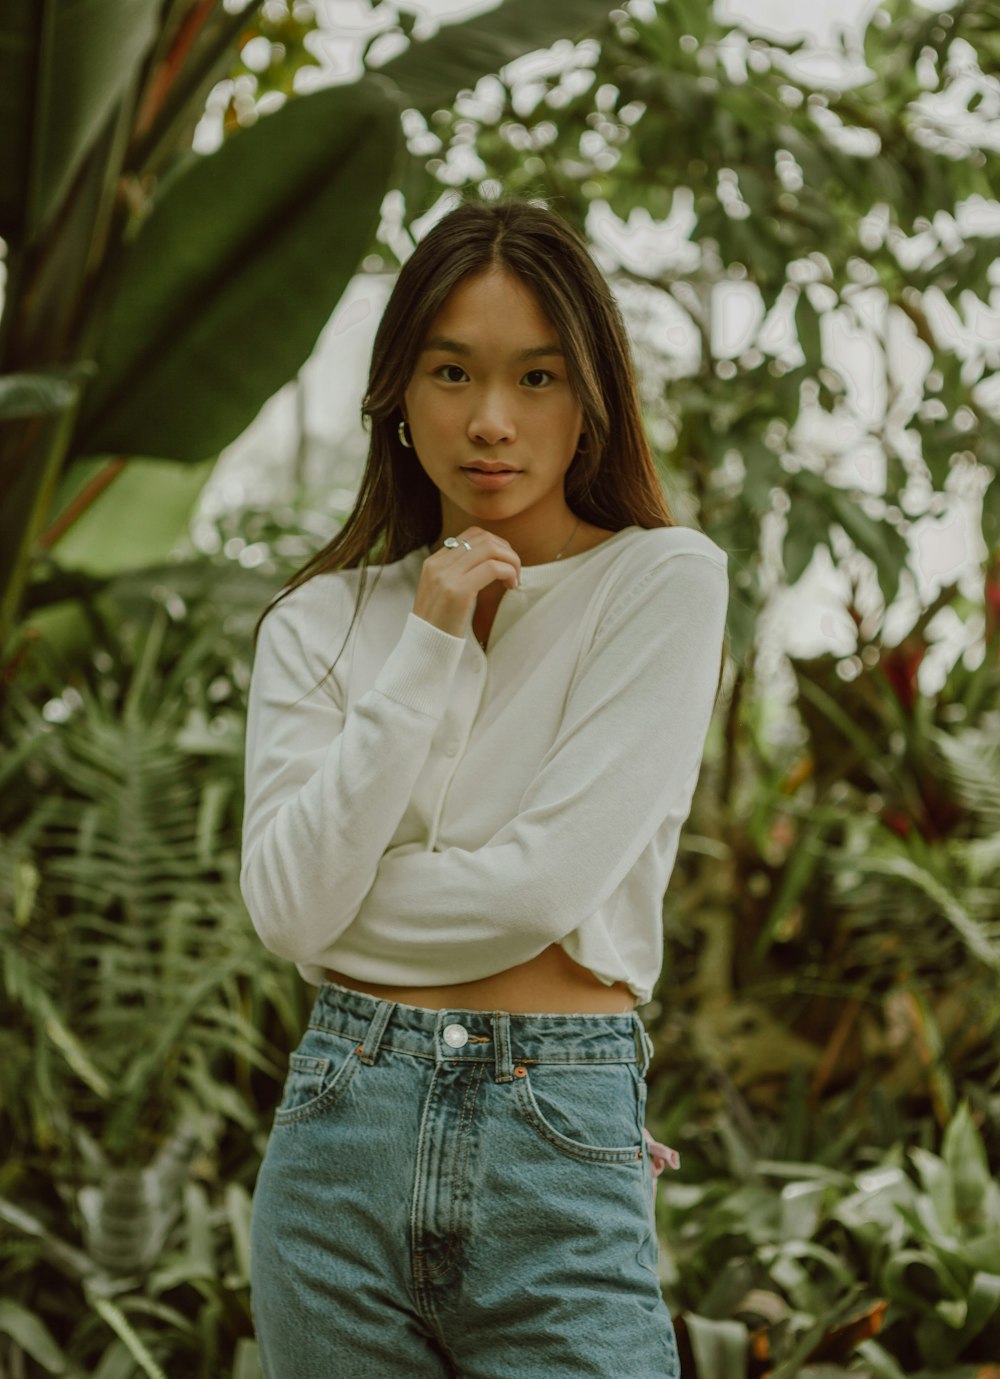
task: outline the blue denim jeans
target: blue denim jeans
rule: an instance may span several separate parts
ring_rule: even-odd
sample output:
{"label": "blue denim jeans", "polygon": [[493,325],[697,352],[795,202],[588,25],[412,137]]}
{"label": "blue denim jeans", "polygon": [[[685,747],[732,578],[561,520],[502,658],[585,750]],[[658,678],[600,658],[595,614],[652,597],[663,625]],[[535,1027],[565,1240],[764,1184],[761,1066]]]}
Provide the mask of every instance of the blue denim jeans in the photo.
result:
{"label": "blue denim jeans", "polygon": [[254,1194],[251,1248],[253,1309],[265,1379],[626,1379],[677,1379],[680,1371],[672,1323],[658,1280],[652,1168],[642,1136],[650,1043],[638,1015],[559,1015],[428,1009],[375,999],[331,983],[322,987],[290,1068]]}

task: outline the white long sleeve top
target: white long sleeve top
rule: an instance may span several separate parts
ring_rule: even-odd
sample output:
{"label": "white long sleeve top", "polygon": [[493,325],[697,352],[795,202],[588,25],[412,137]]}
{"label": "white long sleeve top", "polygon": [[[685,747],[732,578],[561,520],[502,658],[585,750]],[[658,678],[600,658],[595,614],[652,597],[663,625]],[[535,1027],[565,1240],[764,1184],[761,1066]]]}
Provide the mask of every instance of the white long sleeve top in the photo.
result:
{"label": "white long sleeve top", "polygon": [[463,637],[445,633],[411,611],[427,546],[370,572],[364,605],[332,674],[322,679],[345,639],[357,591],[357,569],[315,576],[282,600],[263,620],[254,657],[248,706],[241,890],[256,930],[269,950],[294,962],[307,982],[321,984],[327,966],[359,981],[399,985],[441,985],[477,979],[527,961],[555,942],[607,985],[623,980],[641,1003],[649,999],[662,964],[662,903],[693,796],[716,692],[728,598],[727,555],[703,533],[684,527],[644,529],[632,526],[577,556],[522,568],[520,588],[503,592],[484,653],[469,625]]}

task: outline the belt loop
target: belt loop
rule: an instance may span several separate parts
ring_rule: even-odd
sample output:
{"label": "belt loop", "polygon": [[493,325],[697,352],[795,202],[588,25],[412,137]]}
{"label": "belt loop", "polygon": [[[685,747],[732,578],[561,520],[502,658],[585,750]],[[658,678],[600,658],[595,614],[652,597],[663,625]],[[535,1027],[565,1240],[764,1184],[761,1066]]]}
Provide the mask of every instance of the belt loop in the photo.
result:
{"label": "belt loop", "polygon": [[636,1044],[637,1061],[641,1074],[644,1078],[655,1052],[653,1042],[639,1016],[634,1013],[634,1032]]}
{"label": "belt loop", "polygon": [[358,1046],[356,1051],[362,1062],[370,1065],[375,1062],[384,1032],[396,1007],[397,1003],[392,1001],[379,1000],[371,1020],[363,1043]]}
{"label": "belt loop", "polygon": [[496,1081],[500,1083],[512,1082],[513,1076],[510,1036],[510,1018],[508,1013],[499,1011],[490,1014],[494,1032]]}

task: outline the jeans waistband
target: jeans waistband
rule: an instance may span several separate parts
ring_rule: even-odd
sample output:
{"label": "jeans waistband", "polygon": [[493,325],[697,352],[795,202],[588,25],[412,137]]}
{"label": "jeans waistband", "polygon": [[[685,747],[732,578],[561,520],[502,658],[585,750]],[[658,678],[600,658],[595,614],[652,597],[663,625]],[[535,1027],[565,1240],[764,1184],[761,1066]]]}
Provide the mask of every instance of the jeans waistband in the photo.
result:
{"label": "jeans waistband", "polygon": [[385,1000],[329,982],[320,987],[310,1019],[310,1025],[355,1040],[362,1061],[374,1062],[382,1048],[443,1062],[485,1061],[493,1063],[497,1081],[511,1081],[516,1063],[634,1063],[644,1076],[653,1052],[652,1042],[637,1012],[617,1014],[524,1014],[456,1008],[436,1010]]}

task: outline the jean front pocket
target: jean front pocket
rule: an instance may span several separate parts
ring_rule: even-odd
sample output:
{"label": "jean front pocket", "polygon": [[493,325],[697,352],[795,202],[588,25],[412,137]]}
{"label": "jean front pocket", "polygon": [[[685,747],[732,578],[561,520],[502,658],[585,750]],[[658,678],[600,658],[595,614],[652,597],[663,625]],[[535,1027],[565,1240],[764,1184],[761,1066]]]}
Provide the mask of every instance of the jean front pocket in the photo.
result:
{"label": "jean front pocket", "polygon": [[631,1063],[592,1063],[562,1064],[547,1061],[535,1064],[518,1063],[515,1068],[514,1095],[520,1113],[537,1134],[554,1149],[574,1159],[615,1164],[632,1163],[641,1168],[643,1151],[638,1095],[637,1069]]}
{"label": "jean front pocket", "polygon": [[354,1076],[360,1063],[354,1043],[310,1028],[299,1049],[291,1054],[282,1096],[274,1116],[274,1126],[288,1125],[329,1110],[343,1095]]}

